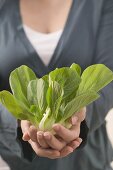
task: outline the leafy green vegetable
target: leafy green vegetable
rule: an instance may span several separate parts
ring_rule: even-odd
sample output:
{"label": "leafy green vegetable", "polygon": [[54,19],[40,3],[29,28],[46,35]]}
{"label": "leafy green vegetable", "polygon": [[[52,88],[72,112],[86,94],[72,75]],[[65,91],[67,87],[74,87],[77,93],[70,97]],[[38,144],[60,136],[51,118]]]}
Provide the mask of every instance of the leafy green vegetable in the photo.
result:
{"label": "leafy green vegetable", "polygon": [[23,102],[24,107],[28,109],[29,107],[29,103],[27,99],[27,88],[28,84],[31,80],[36,79],[36,76],[34,72],[28,67],[24,65],[20,67],[15,69],[15,70],[11,72],[9,80],[10,85],[12,92],[14,96],[18,101],[19,103],[19,101]]}
{"label": "leafy green vegetable", "polygon": [[93,91],[98,92],[100,90],[113,80],[113,72],[108,68],[104,66],[106,65],[101,64],[98,64],[90,66],[89,67],[85,69],[81,77],[82,80],[79,86],[78,92],[76,93],[86,92],[84,91],[91,90],[95,90]]}
{"label": "leafy green vegetable", "polygon": [[12,115],[18,119],[24,119],[22,120],[26,119],[31,121],[32,123],[32,119],[34,119],[33,115],[28,112],[27,111],[27,110],[22,107],[22,106],[18,104],[18,102],[11,93],[5,90],[4,89],[1,93],[0,91],[0,101],[9,111],[10,113],[11,111]]}
{"label": "leafy green vegetable", "polygon": [[0,92],[0,101],[12,114],[12,115],[18,119],[24,119],[28,120],[38,128],[44,131],[51,130],[54,123],[60,123],[69,129],[70,125],[68,119],[76,112],[78,112],[82,107],[86,106],[94,101],[99,98],[99,91],[113,80],[113,72],[103,64],[98,64],[92,65],[85,69],[81,76],[81,67],[77,64],[73,63],[70,67],[57,68],[46,75],[39,79],[31,69],[27,66],[23,65],[11,72],[9,79],[10,87],[11,85],[12,94],[5,90]]}
{"label": "leafy green vegetable", "polygon": [[80,76],[81,74],[81,67],[77,64],[74,63],[69,67],[76,71]]}
{"label": "leafy green vegetable", "polygon": [[[79,76],[77,71],[75,69],[71,69],[67,67],[63,67],[63,68],[53,70],[55,71],[50,72],[49,77],[49,81],[52,82],[50,81],[55,81],[59,83],[62,88],[64,89],[64,93],[63,97],[64,101],[67,97],[68,99],[68,96],[74,92],[76,92],[77,89],[81,80],[80,76]],[[77,66],[76,68],[78,69]]]}

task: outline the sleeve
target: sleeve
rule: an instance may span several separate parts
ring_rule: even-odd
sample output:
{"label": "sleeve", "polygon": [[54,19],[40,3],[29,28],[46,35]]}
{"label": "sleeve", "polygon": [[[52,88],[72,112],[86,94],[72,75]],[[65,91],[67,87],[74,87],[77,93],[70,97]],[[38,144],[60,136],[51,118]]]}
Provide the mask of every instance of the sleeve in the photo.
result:
{"label": "sleeve", "polygon": [[17,140],[17,121],[8,111],[0,102],[0,154],[3,153],[7,153],[5,152],[12,153],[13,153],[18,156],[21,156],[22,152],[21,148]]}
{"label": "sleeve", "polygon": [[[113,0],[105,0],[102,13],[99,27],[96,42],[93,64],[102,63],[106,65],[108,67],[113,71]],[[103,89],[100,93],[100,98],[88,106],[87,109],[86,121],[90,132],[95,130],[101,126],[105,120],[105,118],[108,112],[113,106],[113,81]]]}

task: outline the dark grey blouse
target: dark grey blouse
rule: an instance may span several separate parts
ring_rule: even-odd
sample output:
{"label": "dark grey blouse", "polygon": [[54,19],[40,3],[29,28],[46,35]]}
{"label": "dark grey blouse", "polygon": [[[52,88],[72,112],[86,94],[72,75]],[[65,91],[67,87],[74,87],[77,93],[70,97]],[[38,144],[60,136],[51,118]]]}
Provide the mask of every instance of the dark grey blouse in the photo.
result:
{"label": "dark grey blouse", "polygon": [[[44,65],[39,56],[34,49],[30,43],[26,36],[22,25],[22,21],[19,9],[19,0],[0,0],[0,90],[6,89],[10,91],[8,80],[10,72],[17,67],[23,64],[27,65],[33,69],[39,78],[40,77],[57,67],[70,66],[74,62],[80,64],[83,70],[87,67],[92,64],[99,63],[103,63],[107,66],[113,71],[113,0],[74,0],[72,5],[62,34],[48,67]],[[92,104],[87,107],[87,114],[86,119],[89,130],[88,140],[86,146],[82,149],[77,150],[72,154],[65,158],[58,160],[50,160],[46,158],[35,158],[32,164],[32,167],[37,170],[51,170],[55,169],[60,170],[64,169],[67,170],[106,170],[110,169],[110,162],[113,158],[113,150],[111,146],[107,136],[105,118],[108,112],[113,106],[113,82],[106,87],[102,90],[101,94],[101,98],[96,101]],[[4,117],[2,113],[3,111],[8,117],[9,113],[2,108],[0,114],[0,124],[2,120],[3,121],[1,126],[3,129],[12,126],[11,122],[5,121],[5,126],[3,123]],[[15,126],[11,129],[15,129]]]}

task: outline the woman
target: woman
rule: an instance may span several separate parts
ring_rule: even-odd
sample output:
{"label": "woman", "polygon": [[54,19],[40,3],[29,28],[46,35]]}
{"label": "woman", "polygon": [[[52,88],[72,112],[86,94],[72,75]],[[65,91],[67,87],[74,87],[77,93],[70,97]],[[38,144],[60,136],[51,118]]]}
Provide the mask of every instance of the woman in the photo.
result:
{"label": "woman", "polygon": [[[91,0],[86,0],[82,1],[76,0],[61,0],[63,1],[57,0],[53,1],[49,0],[45,1],[41,0],[36,0],[32,1],[28,0],[13,0],[7,1],[1,1],[0,20],[0,50],[1,54],[0,61],[0,73],[3,84],[1,88],[9,89],[8,80],[9,74],[12,70],[20,65],[25,64],[31,67],[39,77],[58,67],[69,66],[74,62],[80,64],[83,70],[88,66],[95,63],[102,63],[108,66],[113,71],[113,62],[111,62],[113,54],[113,50],[112,46],[113,42],[113,0],[103,0],[99,1]],[[110,164],[113,154],[106,132],[105,121],[105,117],[109,110],[113,105],[112,99],[113,93],[113,85],[112,83],[101,91],[101,98],[86,108],[87,113],[86,117],[86,121],[89,128],[89,134],[87,144],[83,149],[79,149],[71,154],[67,157],[55,160],[37,157],[33,162],[34,169],[67,169],[65,170],[71,169],[90,170],[111,169]],[[56,129],[58,136],[62,136],[62,141],[60,144],[60,150],[57,146],[59,138],[55,138],[50,134],[42,134],[40,139],[40,132],[37,133],[34,127],[30,127],[29,122],[22,121],[22,129],[24,134],[23,139],[29,141],[33,149],[39,156],[51,158],[57,158],[65,156],[74,150],[68,150],[64,155],[60,155],[63,148],[68,147],[67,141],[72,145],[74,139],[74,147],[73,149],[77,147],[77,138],[79,136],[74,134],[74,138],[67,136],[67,129],[55,124],[54,129],[59,127],[60,133]],[[84,134],[83,122],[84,116],[78,121],[74,118],[74,127],[76,133],[76,124],[78,125],[77,132],[79,132],[81,123],[81,131]],[[68,134],[73,134],[71,130]],[[57,140],[54,143],[52,139]],[[40,46],[42,42],[43,46]],[[49,148],[49,154],[48,151],[48,146]],[[50,138],[48,143],[48,138]],[[73,124],[73,117],[72,122]]]}
{"label": "woman", "polygon": [[[8,50],[6,50],[8,55],[4,54],[5,57],[4,58],[2,54],[0,59],[1,63],[1,76],[0,74],[1,85],[0,90],[7,89],[11,90],[9,88],[8,78],[11,71],[12,70],[16,67],[22,64],[25,64],[31,67],[36,73],[39,78],[41,76],[46,73],[42,67],[42,73],[40,73],[39,67],[37,71],[36,72],[37,67],[32,63],[31,62],[31,57],[29,58],[30,60],[28,61],[25,56],[24,58],[23,55],[18,53],[19,48],[17,51],[13,52],[9,46],[10,49],[10,54],[8,54],[9,52]],[[9,149],[7,145],[7,147],[5,151],[8,150],[8,149],[14,153],[15,154],[20,156],[20,153],[15,152],[18,148],[18,152],[19,152],[19,148],[16,146],[17,144],[14,136],[16,132],[16,123],[15,119],[11,117],[6,109],[2,106],[0,107],[2,108],[1,113],[2,118],[1,120],[2,128],[5,132],[3,134],[3,138],[1,138],[1,141],[4,141],[9,134],[10,134],[12,140],[8,140],[14,145],[11,146],[13,147]],[[79,146],[81,142],[81,139],[79,138],[80,128],[80,122],[84,119],[85,115],[84,113],[82,114],[80,119],[80,112],[79,114],[79,119],[78,126],[76,123],[75,133],[77,130],[77,132],[76,136],[77,140],[75,144],[74,148]],[[20,13],[20,12],[23,7],[23,4],[21,8],[21,1],[11,1],[11,4],[9,4],[13,7],[15,7],[15,12],[18,8],[17,14],[16,12],[14,16],[18,18],[17,21]],[[5,12],[5,8],[7,12],[6,13],[8,12],[6,8],[9,6],[8,1],[0,1],[1,3],[1,11]],[[5,20],[7,16],[8,15],[4,15],[2,16],[1,17],[5,25],[6,23],[5,29],[7,29],[8,33],[9,34],[9,30],[11,29],[12,25],[11,27],[12,23],[9,27],[8,29],[7,21]],[[9,36],[7,34],[5,38],[2,30],[1,31],[1,43],[6,41],[5,40],[6,39],[10,40]],[[68,146],[69,147],[64,150],[64,153],[63,155],[65,156],[70,153],[70,149],[73,150],[72,148]],[[61,144],[59,141],[59,145],[60,149],[64,147],[65,143],[63,140]],[[14,54],[19,54],[19,55],[20,56],[15,59],[11,58],[16,55]],[[7,134],[5,128],[6,130],[9,126],[9,130],[11,129],[12,131]],[[5,49],[4,49],[1,44],[1,53],[3,54]],[[38,65],[38,62],[39,58],[37,57],[36,56],[37,63]],[[71,143],[72,139],[68,139],[68,143],[70,141]],[[23,21],[23,27],[27,28],[26,27],[26,24],[25,26]],[[8,71],[6,68],[6,71],[4,70],[6,66],[7,65]],[[12,46],[14,44],[12,43],[8,43]],[[2,63],[7,64],[5,65],[3,67]],[[13,120],[15,124],[12,124],[12,120]],[[17,28],[14,25],[13,29]],[[71,134],[69,131],[69,135],[72,135],[72,131]],[[6,139],[6,144],[9,145]],[[32,57],[32,62],[34,62],[34,60]],[[14,37],[10,34],[11,35],[11,39]],[[68,138],[66,137],[68,136],[64,135],[65,138]],[[69,151],[65,151],[67,149],[69,149]],[[26,2],[22,1],[23,2],[26,4],[27,0]],[[14,49],[13,47],[13,50],[16,48],[16,45]],[[5,119],[5,114],[7,118]],[[19,19],[24,19],[23,18],[23,17]],[[74,135],[73,134],[73,139],[74,139]],[[17,58],[19,59],[17,62]],[[57,145],[56,143],[54,147]],[[10,10],[12,9],[10,8],[9,8]],[[14,53],[12,54],[11,54],[12,52]],[[9,60],[9,61],[7,60],[8,58]],[[4,59],[5,61],[5,62],[3,61]],[[6,128],[3,127],[6,126]],[[10,121],[8,120],[11,119]],[[26,55],[28,55],[27,53]],[[14,64],[13,62],[14,60]],[[5,120],[5,122],[3,121]],[[13,143],[12,141],[13,139]],[[63,147],[62,145],[63,143]],[[20,23],[21,25],[21,22]],[[2,26],[2,23],[1,24]],[[14,36],[15,38],[15,35]],[[27,62],[29,63],[26,63]],[[49,73],[49,70],[48,71]],[[74,119],[73,120],[74,122]],[[12,127],[14,128],[11,128]],[[73,130],[74,132],[74,129]],[[2,149],[2,146],[1,147]],[[4,152],[4,149],[3,150]],[[53,155],[52,156],[53,158]]]}

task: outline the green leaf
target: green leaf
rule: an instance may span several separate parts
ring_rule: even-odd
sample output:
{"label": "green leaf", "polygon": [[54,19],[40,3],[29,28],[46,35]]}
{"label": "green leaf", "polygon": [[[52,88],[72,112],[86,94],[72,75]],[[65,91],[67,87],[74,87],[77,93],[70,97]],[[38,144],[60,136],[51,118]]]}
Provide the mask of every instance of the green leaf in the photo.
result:
{"label": "green leaf", "polygon": [[37,79],[35,80],[31,80],[28,85],[27,88],[27,99],[31,106],[32,105],[37,105],[38,104],[37,97]]}
{"label": "green leaf", "polygon": [[86,106],[92,102],[99,98],[99,96],[96,92],[92,91],[89,90],[89,91],[82,93],[74,98],[72,101],[67,104],[64,110],[64,112],[63,117],[61,121],[64,121],[70,117],[75,113],[79,111],[79,110],[85,106]]}
{"label": "green leaf", "polygon": [[68,120],[71,116],[85,106],[86,106],[99,98],[99,94],[97,92],[100,90],[113,80],[113,72],[103,64],[98,64],[90,66],[83,72],[81,77],[81,67],[77,64],[74,63],[69,67],[58,68],[49,73],[49,75],[44,75],[42,78],[38,79],[33,71],[28,67],[24,65],[14,70],[10,75],[10,80],[9,80],[11,88],[13,95],[9,92],[5,91],[0,92],[0,101],[16,118],[29,120],[34,125],[42,130],[51,130],[54,123],[61,123],[64,127],[70,128],[70,124]]}
{"label": "green leaf", "polygon": [[48,75],[44,75],[42,78],[46,83],[46,85],[47,83],[49,87],[49,76]]}
{"label": "green leaf", "polygon": [[51,110],[51,111],[55,118],[57,117],[58,111],[62,100],[63,94],[63,90],[61,86],[56,81],[52,81],[50,87],[48,89],[46,99],[47,97],[47,103],[49,107]]}
{"label": "green leaf", "polygon": [[36,119],[38,124],[39,124],[43,116],[44,115],[40,113],[40,109],[39,109],[38,105],[31,105],[30,108],[30,112],[34,114],[32,115],[34,115]]}
{"label": "green leaf", "polygon": [[79,74],[77,75],[81,75],[81,67],[77,64],[74,63],[69,67],[74,70]]}
{"label": "green leaf", "polygon": [[40,130],[45,131],[50,131],[52,129],[52,125],[55,123],[55,119],[54,114],[51,114],[51,111],[49,107],[48,109],[47,107],[46,112],[43,116],[43,117],[40,122],[39,127]]}
{"label": "green leaf", "polygon": [[64,90],[63,101],[66,97],[67,99],[69,95],[73,93],[71,92],[76,92],[77,89],[81,80],[81,79],[77,72],[74,70],[67,67],[63,67],[63,68],[53,70],[55,71],[50,72],[49,77],[49,81],[51,84],[51,81],[55,81],[59,83],[60,85]]}
{"label": "green leaf", "polygon": [[17,68],[13,71],[11,72],[9,80],[11,89],[13,93],[13,94],[17,100],[23,102],[23,105],[27,108],[29,108],[29,103],[27,99],[27,88],[29,81],[34,80],[32,79],[36,79],[36,76],[34,72],[28,67],[24,65],[21,66]]}
{"label": "green leaf", "polygon": [[86,91],[91,90],[97,92],[100,90],[113,80],[113,72],[108,68],[104,65],[102,64],[96,64],[91,66],[90,66],[87,68],[86,68],[81,77],[82,81],[81,82],[78,90],[77,93],[78,94],[82,92],[88,92]]}
{"label": "green leaf", "polygon": [[37,82],[37,97],[39,108],[44,112],[47,106],[46,98],[46,94],[47,92],[48,86],[44,80],[43,79],[39,79]]}
{"label": "green leaf", "polygon": [[27,89],[27,98],[30,103],[30,104],[34,105],[38,105],[36,106],[38,107],[40,111],[40,115],[41,113],[42,115],[45,110],[47,106],[46,97],[47,90],[48,88],[48,84],[46,84],[46,83],[42,78],[40,79],[34,80],[30,81],[30,82]]}
{"label": "green leaf", "polygon": [[25,111],[21,106],[20,107],[13,95],[9,92],[4,90],[5,91],[0,92],[0,102],[7,108],[10,113],[12,113],[12,115],[18,119],[28,119],[28,113],[26,113],[26,109]]}

